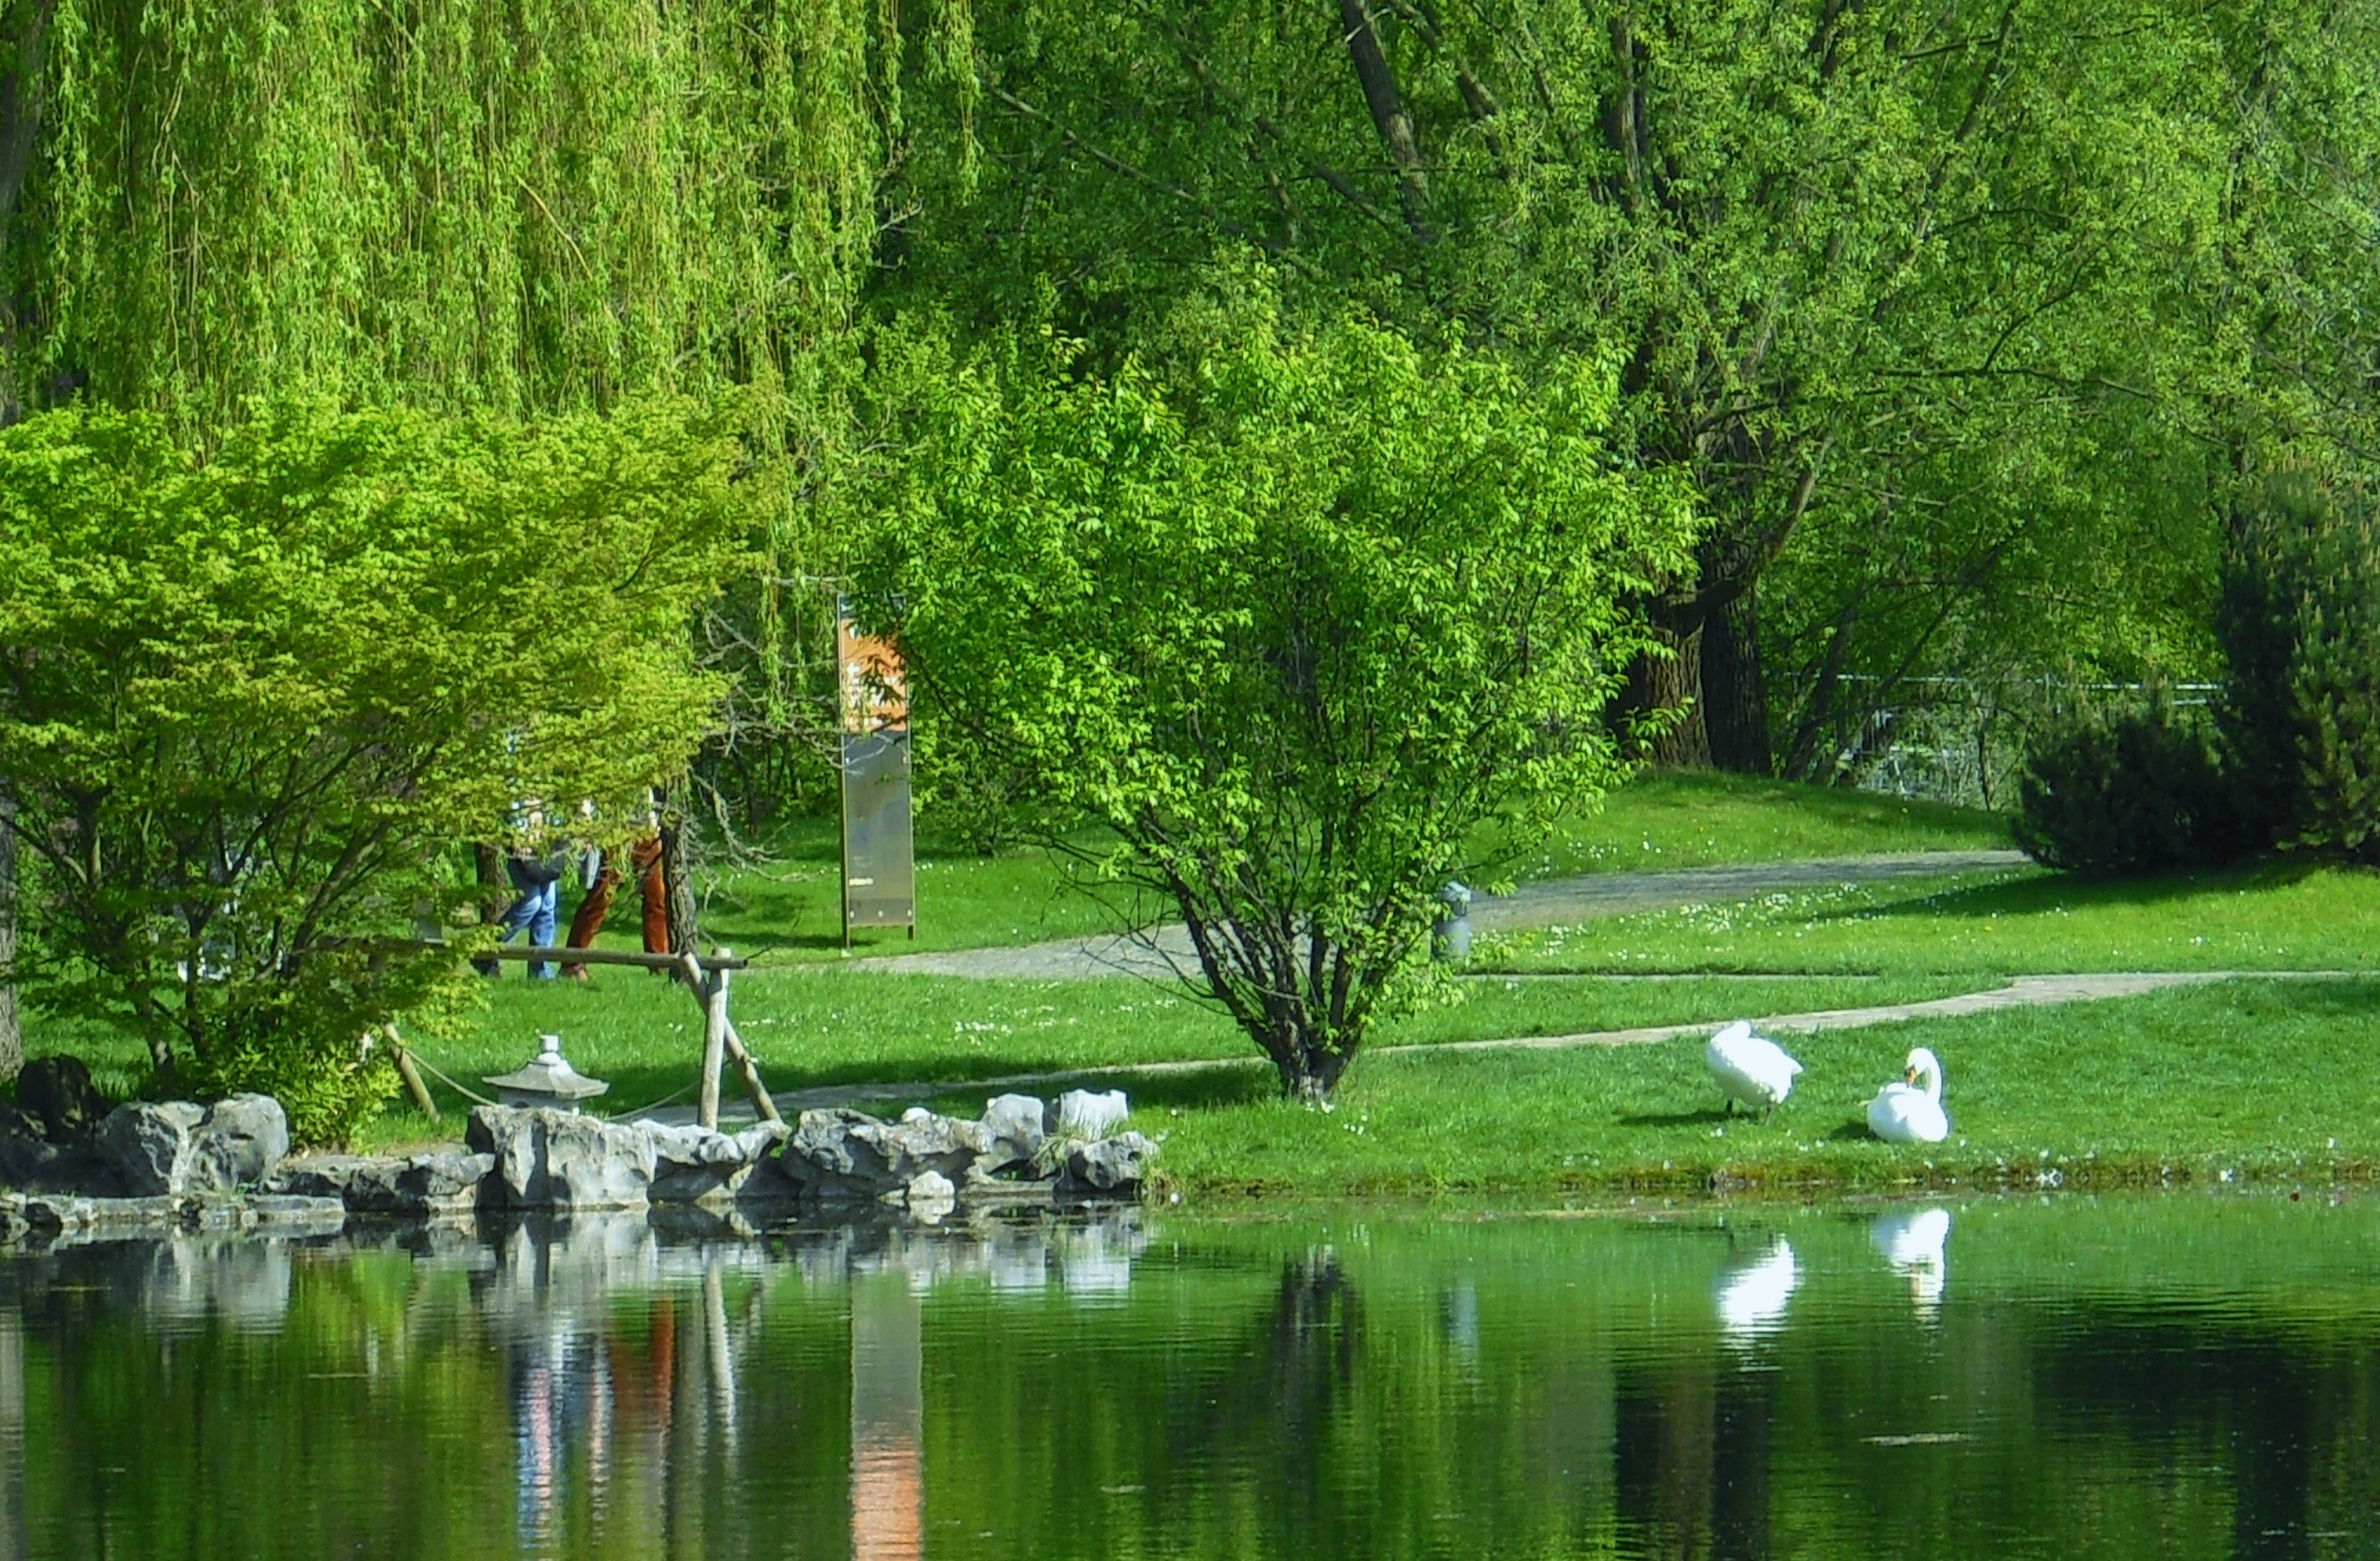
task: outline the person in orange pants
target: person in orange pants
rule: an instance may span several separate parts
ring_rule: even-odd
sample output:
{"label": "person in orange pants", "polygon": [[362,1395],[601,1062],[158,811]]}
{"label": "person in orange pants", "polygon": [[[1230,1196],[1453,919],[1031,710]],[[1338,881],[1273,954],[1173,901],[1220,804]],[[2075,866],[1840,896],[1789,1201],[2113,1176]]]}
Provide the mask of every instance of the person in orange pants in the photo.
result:
{"label": "person in orange pants", "polygon": [[[638,837],[627,849],[627,867],[637,879],[640,906],[643,945],[647,953],[670,952],[661,841],[656,833]],[[616,890],[624,880],[616,850],[606,850],[594,884],[578,905],[567,933],[565,947],[587,948],[602,926]],[[584,964],[564,964],[563,974],[580,981],[589,978]]]}

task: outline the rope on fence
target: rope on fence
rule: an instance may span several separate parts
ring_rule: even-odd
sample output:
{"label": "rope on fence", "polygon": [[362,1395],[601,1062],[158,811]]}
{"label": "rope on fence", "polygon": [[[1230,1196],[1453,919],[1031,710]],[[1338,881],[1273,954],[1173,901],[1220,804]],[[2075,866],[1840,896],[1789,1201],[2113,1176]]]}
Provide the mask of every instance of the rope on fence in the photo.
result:
{"label": "rope on fence", "polygon": [[417,1063],[458,1094],[479,1105],[498,1106],[499,1102],[473,1091],[455,1081],[418,1052],[412,1052],[412,1057]]}
{"label": "rope on fence", "polygon": [[[489,1106],[499,1106],[498,1102],[467,1088],[418,1052],[412,1052],[412,1057],[416,1062],[450,1088],[475,1103]],[[635,1117],[671,1104],[686,1096],[697,1087],[697,1083],[690,1083],[642,1106],[613,1114],[621,1118]]]}

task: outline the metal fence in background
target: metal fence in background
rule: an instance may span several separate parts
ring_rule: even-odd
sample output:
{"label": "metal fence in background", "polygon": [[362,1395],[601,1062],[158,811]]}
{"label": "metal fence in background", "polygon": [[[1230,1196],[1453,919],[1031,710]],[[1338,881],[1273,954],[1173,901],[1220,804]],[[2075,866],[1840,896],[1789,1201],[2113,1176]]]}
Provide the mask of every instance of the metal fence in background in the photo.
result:
{"label": "metal fence in background", "polygon": [[[2027,746],[2034,732],[2053,714],[2087,696],[2145,692],[2142,683],[2080,682],[2049,674],[1989,680],[1947,675],[1897,679],[1845,673],[1840,683],[1871,691],[1833,756],[1833,780],[1887,794],[1994,809],[2013,808]],[[2168,684],[2176,706],[2204,707],[2220,687],[2208,682]]]}

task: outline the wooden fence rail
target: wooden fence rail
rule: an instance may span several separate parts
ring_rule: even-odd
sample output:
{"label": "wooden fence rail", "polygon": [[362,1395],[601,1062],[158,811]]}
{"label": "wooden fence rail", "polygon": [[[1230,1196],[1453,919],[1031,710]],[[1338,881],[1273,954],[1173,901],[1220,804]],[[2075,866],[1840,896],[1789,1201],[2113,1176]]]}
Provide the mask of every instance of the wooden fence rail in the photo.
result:
{"label": "wooden fence rail", "polygon": [[758,1067],[728,1015],[730,973],[749,968],[749,962],[723,949],[711,955],[651,953],[587,948],[499,945],[473,956],[504,961],[630,966],[671,972],[686,985],[704,1012],[704,1034],[698,1102],[698,1120],[704,1128],[717,1129],[721,1076],[726,1060],[735,1062],[743,1086],[762,1119],[782,1124],[783,1117],[761,1080]]}

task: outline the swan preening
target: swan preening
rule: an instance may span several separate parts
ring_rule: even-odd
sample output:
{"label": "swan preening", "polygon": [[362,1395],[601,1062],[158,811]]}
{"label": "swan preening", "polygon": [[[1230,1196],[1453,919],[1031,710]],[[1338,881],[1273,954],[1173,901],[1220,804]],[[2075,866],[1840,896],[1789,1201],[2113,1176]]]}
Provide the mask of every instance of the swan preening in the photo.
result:
{"label": "swan preening", "polygon": [[1714,1299],[1722,1333],[1734,1342],[1744,1343],[1782,1327],[1788,1301],[1799,1280],[1798,1266],[1791,1244],[1779,1237],[1764,1255],[1723,1273],[1715,1289]]}
{"label": "swan preening", "polygon": [[1749,1023],[1740,1021],[1728,1024],[1711,1037],[1706,1047],[1705,1060],[1706,1068],[1730,1103],[1741,1101],[1748,1107],[1763,1111],[1784,1101],[1803,1067],[1774,1042],[1755,1035]]}
{"label": "swan preening", "polygon": [[1919,1047],[1909,1053],[1902,1081],[1887,1083],[1867,1106],[1867,1121],[1872,1132],[1878,1138],[1890,1143],[1939,1143],[1949,1136],[1949,1123],[1941,1105],[1941,1067],[1932,1051]]}

